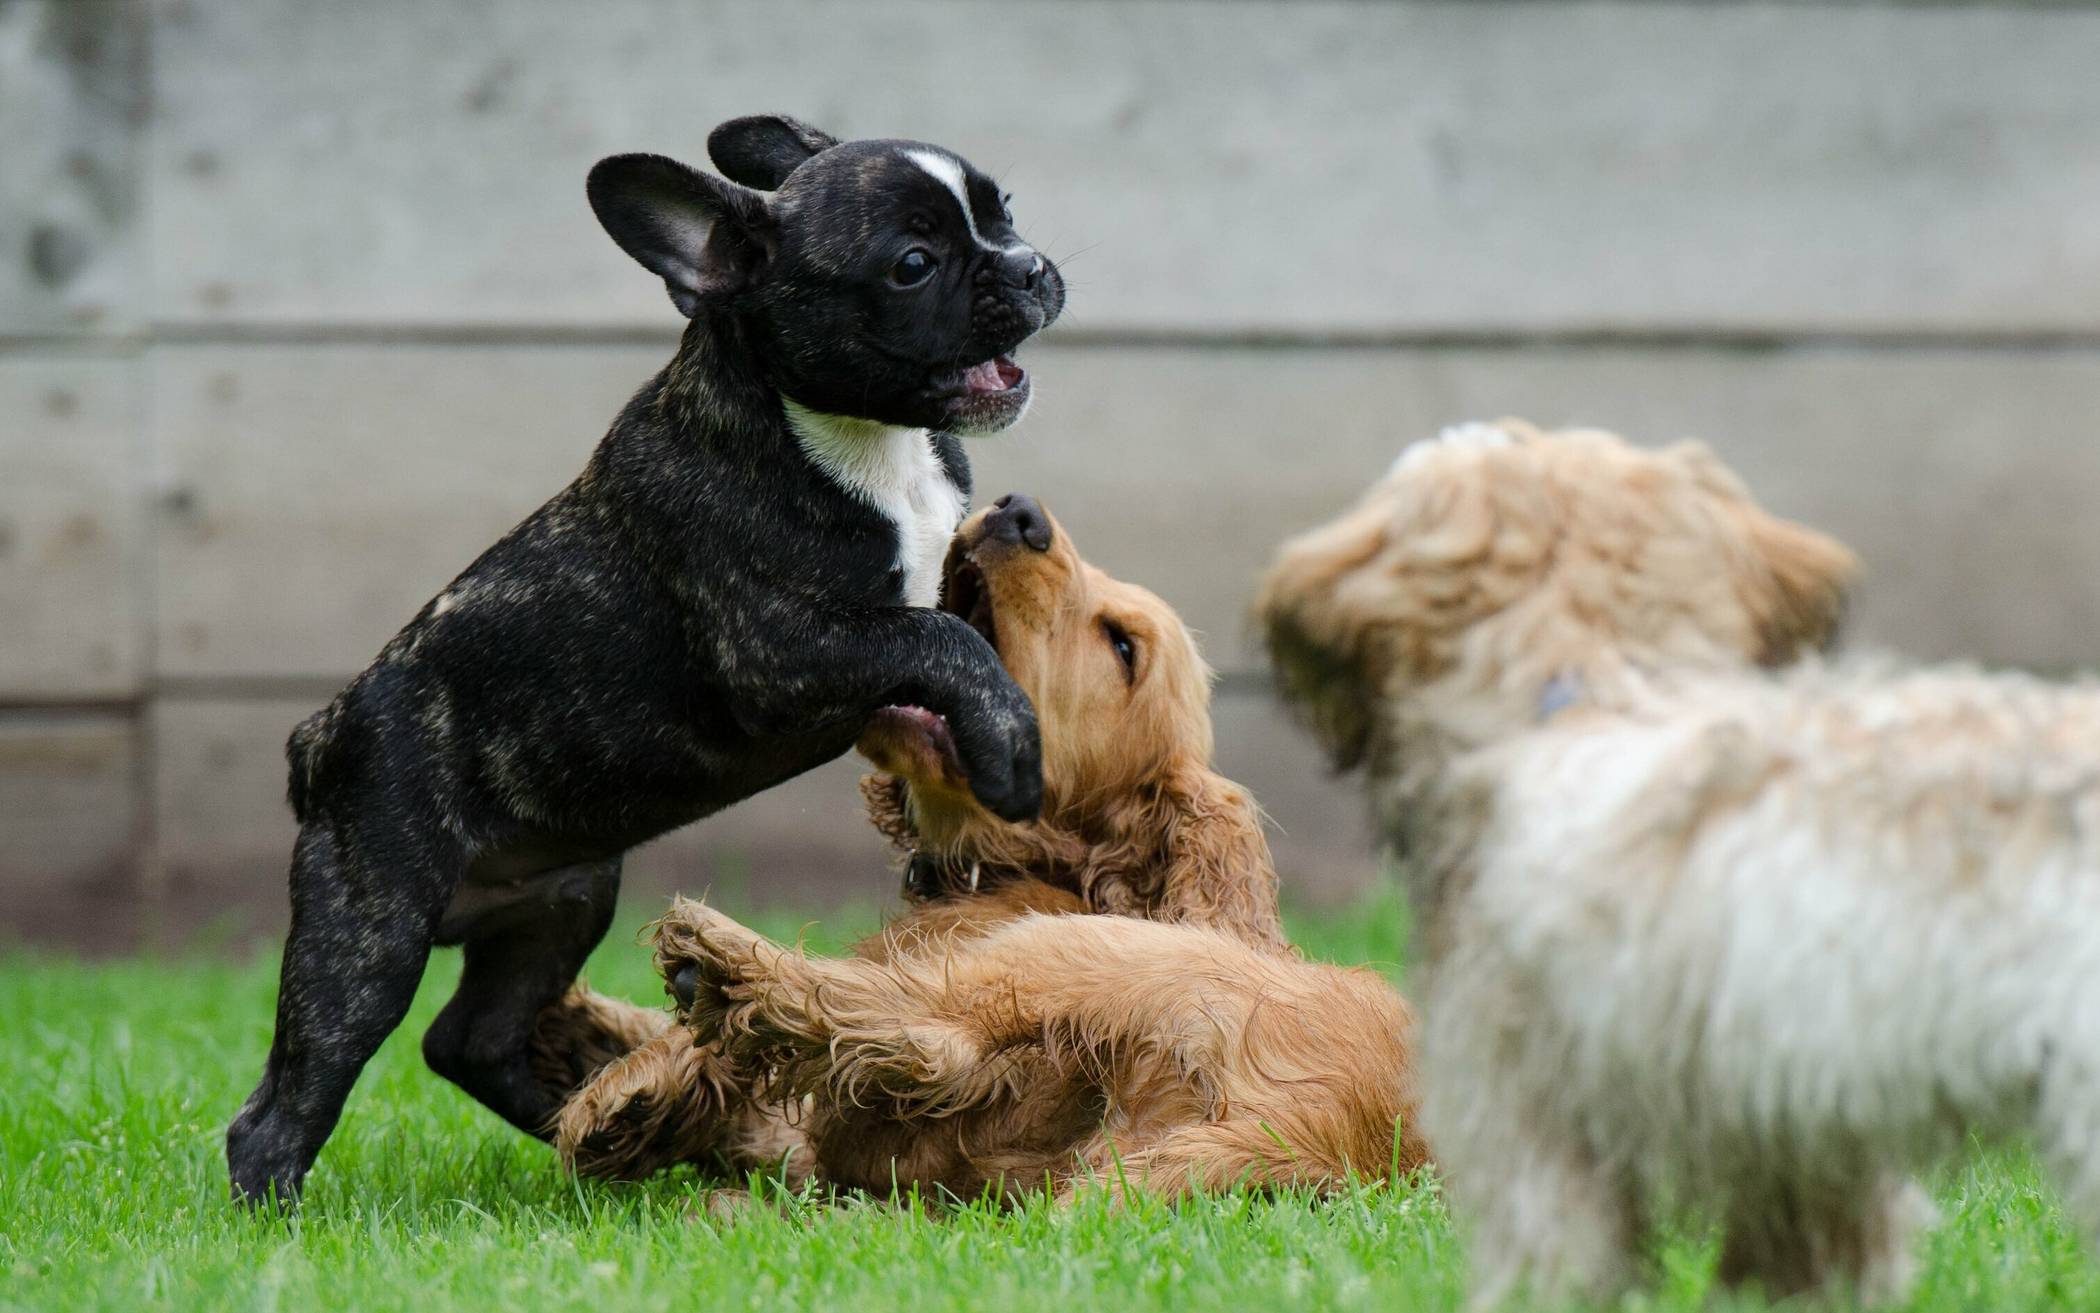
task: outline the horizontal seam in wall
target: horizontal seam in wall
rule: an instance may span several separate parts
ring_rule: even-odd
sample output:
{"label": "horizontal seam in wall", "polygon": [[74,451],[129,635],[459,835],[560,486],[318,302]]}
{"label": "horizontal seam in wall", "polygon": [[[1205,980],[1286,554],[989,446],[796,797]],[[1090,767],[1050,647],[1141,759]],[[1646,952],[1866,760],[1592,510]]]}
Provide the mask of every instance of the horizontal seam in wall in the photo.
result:
{"label": "horizontal seam in wall", "polygon": [[[161,677],[136,694],[74,697],[63,696],[45,697],[0,693],[0,714],[19,712],[104,715],[130,714],[154,700],[187,701],[259,701],[308,700],[318,705],[332,698],[354,676],[295,673],[278,675],[198,675]],[[1218,696],[1266,695],[1274,689],[1270,675],[1262,670],[1236,670],[1219,673],[1213,688]]]}
{"label": "horizontal seam in wall", "polygon": [[[2025,354],[2045,352],[2100,352],[2100,329],[1946,329],[1925,327],[1859,331],[1685,326],[1450,327],[1338,329],[1154,327],[1140,326],[1052,330],[1043,340],[1048,345],[1081,348],[1308,350],[1567,350],[1741,353],[1962,351]],[[140,335],[0,334],[0,353],[130,356],[152,347],[416,347],[673,348],[676,332],[643,326],[550,324],[397,324],[228,322],[167,324]]]}

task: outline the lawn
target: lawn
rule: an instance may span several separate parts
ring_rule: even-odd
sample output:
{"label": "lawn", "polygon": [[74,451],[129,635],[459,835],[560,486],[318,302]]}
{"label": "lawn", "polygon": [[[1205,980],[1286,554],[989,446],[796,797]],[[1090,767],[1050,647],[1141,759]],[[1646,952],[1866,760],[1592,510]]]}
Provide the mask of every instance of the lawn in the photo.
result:
{"label": "lawn", "polygon": [[[435,960],[410,1020],[367,1071],[293,1221],[247,1216],[226,1204],[222,1128],[257,1073],[267,1043],[275,961],[194,958],[95,964],[20,954],[0,956],[0,1037],[8,1063],[0,1084],[0,1308],[477,1309],[509,1306],[606,1310],[829,1307],[842,1310],[1327,1308],[1450,1309],[1461,1303],[1462,1248],[1434,1186],[1365,1186],[1329,1202],[1232,1196],[1169,1209],[920,1207],[790,1201],[728,1225],[690,1219],[699,1179],[684,1172],[634,1187],[564,1180],[545,1149],[513,1133],[423,1069],[415,1042],[458,970],[455,953]],[[2081,1253],[2050,1195],[2023,1161],[1986,1157],[1935,1182],[1947,1222],[1929,1243],[1917,1309],[2100,1308],[2100,1274]],[[1295,936],[1317,956],[1398,967],[1404,918],[1389,895],[1346,912],[1293,918]],[[1712,1247],[1694,1237],[1660,1254],[1657,1290],[1634,1303],[1645,1310],[1706,1307]],[[638,999],[661,997],[630,934],[616,934],[592,963],[594,983]],[[809,929],[812,944],[833,943],[873,923],[866,914],[833,916]],[[775,916],[759,923],[792,935],[795,923]]]}

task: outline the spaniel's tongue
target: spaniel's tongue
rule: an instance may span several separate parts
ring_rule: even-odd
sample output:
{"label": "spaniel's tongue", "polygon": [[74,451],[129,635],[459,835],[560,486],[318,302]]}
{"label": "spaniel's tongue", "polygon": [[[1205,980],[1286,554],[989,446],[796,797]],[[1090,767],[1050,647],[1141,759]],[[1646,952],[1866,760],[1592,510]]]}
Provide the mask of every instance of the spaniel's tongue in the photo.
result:
{"label": "spaniel's tongue", "polygon": [[999,360],[995,358],[981,363],[969,369],[963,376],[964,387],[967,392],[978,394],[996,393],[1006,391],[1008,384],[1001,369]]}

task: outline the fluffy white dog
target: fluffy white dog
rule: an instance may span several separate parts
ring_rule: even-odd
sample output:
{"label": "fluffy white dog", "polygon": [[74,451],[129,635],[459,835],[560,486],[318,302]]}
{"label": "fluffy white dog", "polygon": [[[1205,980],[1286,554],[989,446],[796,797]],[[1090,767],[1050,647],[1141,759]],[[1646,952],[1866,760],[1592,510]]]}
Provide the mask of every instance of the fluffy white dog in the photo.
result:
{"label": "fluffy white dog", "polygon": [[1366,765],[1385,828],[1408,870],[1422,927],[1423,1126],[1473,1234],[1478,1300],[1494,1303],[1516,1289],[1607,1298],[1632,1280],[1645,1231],[1680,1209],[1723,1226],[1722,1282],[1884,1300],[1906,1288],[1914,1233],[1932,1212],[1911,1174],[1977,1135],[2030,1134],[2089,1236],[2100,1226],[2100,690],[1956,670],[1916,673],[1786,666],[1828,641],[1854,561],[1837,542],[1768,515],[1702,446],[1643,451],[1598,431],[1553,434],[1509,420],[1414,445],[1350,512],[1284,546],[1260,601],[1280,673],[1341,765]]}

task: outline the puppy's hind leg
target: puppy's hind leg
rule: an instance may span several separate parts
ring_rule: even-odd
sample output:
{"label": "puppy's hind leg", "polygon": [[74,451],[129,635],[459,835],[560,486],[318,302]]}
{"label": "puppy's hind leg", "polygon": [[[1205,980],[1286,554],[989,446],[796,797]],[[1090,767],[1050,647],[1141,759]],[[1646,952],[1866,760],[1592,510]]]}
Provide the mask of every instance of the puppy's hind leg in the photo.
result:
{"label": "puppy's hind leg", "polygon": [[423,1037],[423,1051],[428,1065],[522,1131],[543,1139],[551,1138],[565,1092],[551,1089],[535,1071],[535,1030],[545,1008],[563,997],[588,956],[608,929],[615,910],[621,861],[615,858],[548,871],[534,878],[524,897],[507,902],[454,931],[463,942],[465,964],[458,989]]}
{"label": "puppy's hind leg", "polygon": [[263,1078],[229,1126],[226,1151],[233,1190],[240,1201],[293,1203],[317,1153],[334,1128],[355,1078],[410,1006],[425,966],[445,893],[458,874],[452,853],[407,853],[405,843],[374,843],[316,820],[303,828],[295,847],[290,877],[292,921],[282,961],[275,1034]]}

